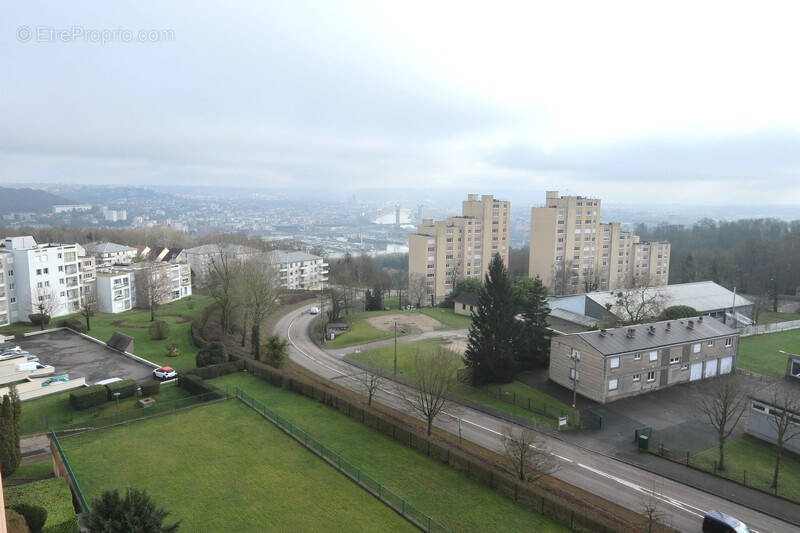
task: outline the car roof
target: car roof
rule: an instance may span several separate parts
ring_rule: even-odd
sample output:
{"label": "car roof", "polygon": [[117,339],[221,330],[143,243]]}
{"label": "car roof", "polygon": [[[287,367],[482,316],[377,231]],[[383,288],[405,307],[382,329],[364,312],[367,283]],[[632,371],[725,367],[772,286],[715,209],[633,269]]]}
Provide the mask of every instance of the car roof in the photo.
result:
{"label": "car roof", "polygon": [[736,518],[721,512],[712,510],[707,513],[705,517],[710,517],[724,523],[729,526],[734,527],[743,524],[740,520],[736,519]]}
{"label": "car roof", "polygon": [[170,366],[163,366],[159,368],[161,369],[159,370],[167,371],[171,371],[174,369]]}

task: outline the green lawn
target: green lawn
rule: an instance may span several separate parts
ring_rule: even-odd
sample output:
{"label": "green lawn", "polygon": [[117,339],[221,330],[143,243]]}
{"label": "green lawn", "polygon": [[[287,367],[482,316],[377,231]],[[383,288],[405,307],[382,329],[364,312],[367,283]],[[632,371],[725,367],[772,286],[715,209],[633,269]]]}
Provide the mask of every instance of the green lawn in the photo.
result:
{"label": "green lawn", "polygon": [[31,461],[20,464],[18,468],[11,476],[3,478],[3,483],[7,486],[30,482],[53,477],[53,464],[49,455],[43,460]]}
{"label": "green lawn", "polygon": [[61,533],[78,533],[79,530],[75,513],[72,503],[72,498],[70,490],[64,478],[53,478],[6,488],[4,490],[5,507],[9,507],[22,503],[41,506],[47,510],[47,518],[42,532],[57,531]]}
{"label": "green lawn", "polygon": [[[186,298],[160,307],[156,313],[157,319],[169,322],[170,330],[168,338],[163,340],[152,340],[149,335],[150,311],[145,309],[136,309],[116,314],[96,313],[90,320],[91,329],[87,334],[105,343],[116,330],[134,337],[134,353],[155,363],[173,366],[178,371],[194,368],[197,349],[192,344],[190,336],[190,324],[192,319],[200,315],[205,307],[212,303],[212,298],[202,295],[192,295],[190,300]],[[24,331],[35,331],[37,327],[26,324],[15,324],[0,329],[0,332],[10,333]],[[175,343],[179,346],[180,353],[179,357],[167,357],[167,345]],[[69,317],[58,317],[51,322],[50,326],[55,327],[58,322]],[[79,315],[69,315],[80,319],[85,326],[85,320]]]}
{"label": "green lawn", "polygon": [[[110,401],[96,407],[83,410],[74,410],[69,403],[69,391],[22,402],[22,434],[31,434],[40,433],[74,424],[116,415],[118,411],[116,402]],[[172,402],[191,396],[186,391],[173,383],[162,386],[159,394],[154,397],[158,406],[167,406]],[[134,410],[142,410],[137,404],[138,397],[131,397],[119,400],[119,413],[127,413]]]}
{"label": "green lawn", "polygon": [[170,519],[182,519],[181,531],[413,531],[411,524],[238,400],[230,400],[113,428],[64,438],[61,442],[82,490],[90,502],[107,489],[137,487],[146,489],[157,504],[171,511]]}
{"label": "green lawn", "polygon": [[[748,485],[771,492],[770,488],[774,467],[775,454],[772,446],[757,439],[746,435],[740,439],[727,444],[725,457],[726,469],[721,475],[740,482],[744,482],[745,470]],[[782,456],[778,495],[800,502],[800,458],[791,454],[787,453]],[[692,463],[708,470],[713,470],[713,461],[718,460],[718,451],[715,447],[692,457]]]}
{"label": "green lawn", "polygon": [[[572,412],[571,407],[540,391],[520,381],[500,386],[493,386],[488,390],[484,388],[475,388],[464,386],[458,386],[456,393],[477,403],[492,407],[514,415],[535,420],[556,427],[555,417],[562,413],[566,415]],[[413,367],[413,361],[416,354],[432,354],[443,341],[432,339],[402,344],[398,344],[397,355],[397,376],[412,382],[417,380]],[[394,345],[361,352],[349,354],[347,358],[383,371],[389,375],[393,373],[394,357]],[[529,398],[533,408],[546,409],[552,416],[542,416],[523,407],[528,403]],[[453,362],[460,368],[464,366],[460,356],[452,351]]]}
{"label": "green lawn", "polygon": [[452,531],[566,531],[566,529],[501,495],[484,485],[369,428],[339,412],[311,399],[283,389],[273,387],[249,374],[237,373],[215,379],[211,382],[219,387],[231,385],[240,387],[278,413],[380,481],[391,490],[441,522]]}
{"label": "green lawn", "polygon": [[[389,311],[372,311],[368,312],[362,311],[351,314],[349,318],[350,330],[338,336],[332,341],[326,341],[326,345],[331,348],[342,348],[387,339],[394,337],[394,332],[386,332],[372,326],[367,322],[368,318],[401,313],[420,313],[432,317],[440,322],[441,326],[435,329],[465,329],[470,327],[471,317],[455,314],[452,309],[438,308],[423,308],[405,311],[394,307]],[[398,336],[405,335],[404,331],[398,329]]]}
{"label": "green lawn", "polygon": [[738,366],[745,369],[770,377],[780,377],[786,374],[787,363],[787,356],[778,350],[795,353],[800,353],[800,329],[781,332],[745,337],[740,339]]}
{"label": "green lawn", "polygon": [[766,311],[760,311],[758,314],[758,324],[766,324],[800,320],[800,314],[796,313],[785,313]]}

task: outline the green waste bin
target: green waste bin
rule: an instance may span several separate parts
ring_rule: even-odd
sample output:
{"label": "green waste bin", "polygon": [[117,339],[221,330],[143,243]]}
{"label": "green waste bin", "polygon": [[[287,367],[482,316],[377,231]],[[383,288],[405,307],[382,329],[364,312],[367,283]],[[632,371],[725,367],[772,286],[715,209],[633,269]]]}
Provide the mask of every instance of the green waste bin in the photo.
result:
{"label": "green waste bin", "polygon": [[642,451],[648,451],[649,445],[649,439],[648,435],[640,434],[638,440],[639,449]]}

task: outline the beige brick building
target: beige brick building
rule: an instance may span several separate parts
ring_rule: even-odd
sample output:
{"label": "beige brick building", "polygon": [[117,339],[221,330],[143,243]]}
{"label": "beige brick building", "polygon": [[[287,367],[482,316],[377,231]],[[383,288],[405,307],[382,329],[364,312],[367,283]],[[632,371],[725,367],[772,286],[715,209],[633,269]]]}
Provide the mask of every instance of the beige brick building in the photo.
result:
{"label": "beige brick building", "polygon": [[602,223],[601,218],[601,199],[576,196],[559,196],[558,191],[547,191],[545,206],[532,208],[529,272],[530,277],[539,276],[552,294],[559,295],[605,290],[611,290],[636,284],[667,285],[669,265],[669,243],[659,242],[655,243],[641,242],[638,236],[623,230],[618,222]]}
{"label": "beige brick building", "polygon": [[739,331],[710,318],[697,317],[693,319],[672,320],[604,330],[585,332],[554,337],[551,342],[549,374],[550,379],[568,388],[573,389],[573,379],[577,378],[576,393],[592,400],[603,403],[660,389],[679,383],[695,381],[732,373],[736,367],[738,353]]}
{"label": "beige brick building", "polygon": [[416,232],[409,237],[409,282],[413,285],[415,281],[424,279],[427,294],[426,301],[439,302],[449,294],[458,280],[465,278],[482,279],[488,271],[488,266],[494,254],[500,254],[504,262],[508,264],[508,249],[510,206],[508,201],[497,200],[491,195],[470,194],[462,204],[462,215],[438,221],[424,219]]}

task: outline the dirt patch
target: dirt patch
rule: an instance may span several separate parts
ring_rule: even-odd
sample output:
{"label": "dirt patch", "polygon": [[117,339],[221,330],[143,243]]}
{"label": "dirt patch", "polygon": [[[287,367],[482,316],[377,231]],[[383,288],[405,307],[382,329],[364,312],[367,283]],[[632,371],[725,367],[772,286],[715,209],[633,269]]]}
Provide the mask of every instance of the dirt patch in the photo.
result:
{"label": "dirt patch", "polygon": [[367,322],[372,326],[383,331],[391,332],[394,328],[394,323],[397,322],[398,331],[402,330],[406,334],[417,334],[432,331],[441,327],[442,325],[439,321],[426,315],[418,313],[405,313],[401,314],[391,314],[368,318]]}

